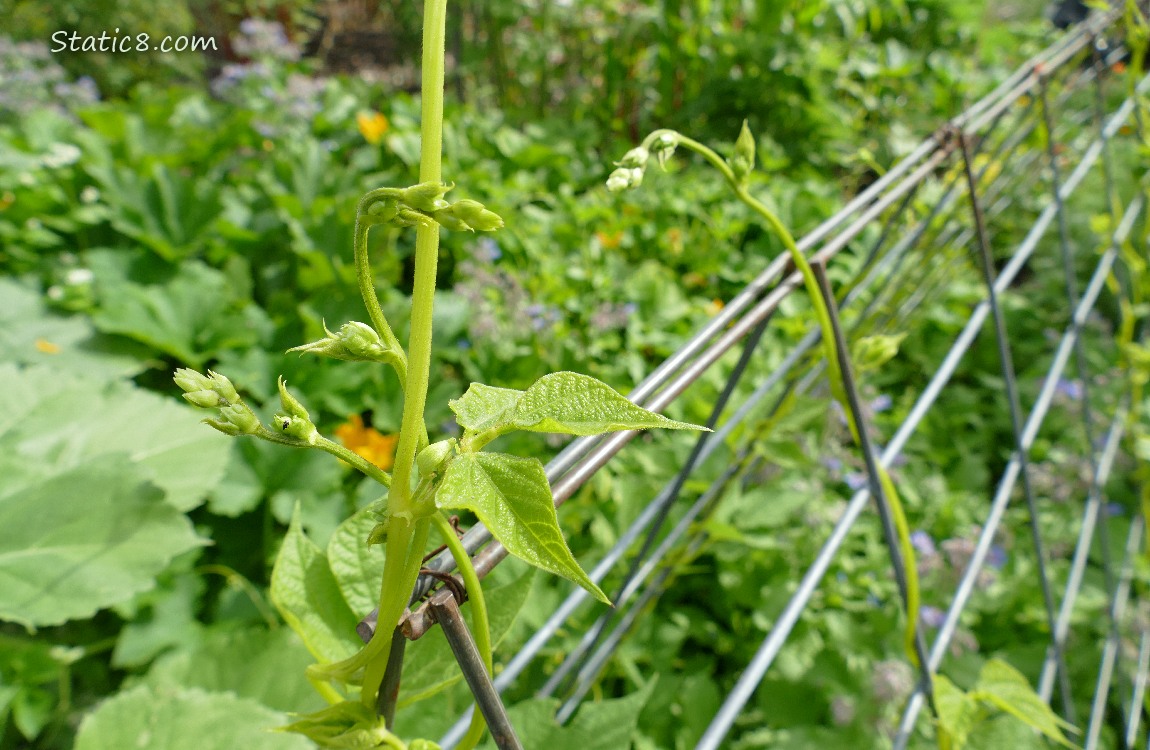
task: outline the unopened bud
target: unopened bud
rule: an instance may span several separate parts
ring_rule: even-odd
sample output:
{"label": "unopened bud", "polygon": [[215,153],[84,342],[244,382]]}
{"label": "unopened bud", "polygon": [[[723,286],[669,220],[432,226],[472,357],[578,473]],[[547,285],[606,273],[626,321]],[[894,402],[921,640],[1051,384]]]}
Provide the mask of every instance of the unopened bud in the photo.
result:
{"label": "unopened bud", "polygon": [[226,421],[211,418],[207,418],[201,421],[217,430],[229,436],[238,436],[244,434],[234,425]]}
{"label": "unopened bud", "polygon": [[748,123],[744,120],[740,134],[736,142],[734,152],[730,161],[730,165],[738,181],[743,184],[755,167],[756,147],[755,140],[749,128]]}
{"label": "unopened bud", "polygon": [[369,325],[355,321],[344,324],[336,334],[323,327],[328,337],[287,350],[326,356],[345,361],[386,361],[388,352],[377,332]]}
{"label": "unopened bud", "polygon": [[479,231],[494,231],[504,227],[503,219],[497,214],[489,210],[482,204],[476,201],[467,199],[461,199],[452,205],[452,213],[472,228]]}
{"label": "unopened bud", "polygon": [[435,212],[432,216],[441,226],[452,231],[474,231],[474,229],[464,221],[457,216],[453,210],[454,205],[446,209]]}
{"label": "unopened bud", "polygon": [[429,445],[419,452],[416,458],[416,463],[420,477],[429,477],[433,474],[439,472],[442,466],[454,452],[457,442],[453,437]]}
{"label": "unopened bud", "polygon": [[301,419],[310,422],[310,417],[307,411],[303,406],[287,389],[285,381],[282,376],[278,380],[278,387],[281,403],[286,413],[295,418]]}
{"label": "unopened bud", "polygon": [[607,189],[611,192],[618,192],[632,188],[637,187],[641,184],[643,176],[643,170],[636,168],[619,167],[611,173],[607,181]]}
{"label": "unopened bud", "polygon": [[620,167],[629,168],[645,169],[649,156],[648,150],[641,146],[632,149],[626,153],[622,159],[615,164]]}
{"label": "unopened bud", "polygon": [[316,428],[309,419],[285,414],[276,414],[273,419],[276,429],[285,434],[309,445],[314,445],[319,436]]}
{"label": "unopened bud", "polygon": [[651,147],[660,166],[665,169],[667,162],[674,153],[677,145],[674,136],[669,133],[661,133],[654,141]]}
{"label": "unopened bud", "polygon": [[260,420],[251,409],[241,402],[220,409],[220,415],[224,421],[234,426],[239,432],[230,434],[256,434],[261,426]]}
{"label": "unopened bud", "polygon": [[452,189],[453,185],[447,185],[437,182],[423,182],[400,191],[400,200],[409,207],[430,213],[447,207],[447,202],[441,199],[447,192]]}
{"label": "unopened bud", "polygon": [[212,382],[210,378],[194,370],[187,368],[181,368],[176,370],[173,380],[181,389],[188,393],[205,390],[214,390]]}
{"label": "unopened bud", "polygon": [[371,203],[364,213],[372,223],[384,223],[389,222],[394,219],[399,209],[398,199],[390,198]]}
{"label": "unopened bud", "polygon": [[209,370],[208,374],[213,386],[213,390],[229,403],[236,403],[241,401],[239,395],[234,386],[227,377]]}
{"label": "unopened bud", "polygon": [[183,394],[184,399],[198,407],[205,408],[214,408],[226,404],[216,391],[206,390],[188,392]]}
{"label": "unopened bud", "polygon": [[392,224],[402,227],[418,226],[431,227],[435,225],[435,221],[427,215],[417,210],[401,207],[392,221]]}

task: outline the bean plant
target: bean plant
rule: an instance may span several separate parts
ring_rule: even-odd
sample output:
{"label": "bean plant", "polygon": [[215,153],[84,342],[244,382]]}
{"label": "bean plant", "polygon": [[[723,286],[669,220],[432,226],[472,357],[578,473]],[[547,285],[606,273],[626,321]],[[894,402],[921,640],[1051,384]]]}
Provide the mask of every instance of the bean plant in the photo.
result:
{"label": "bean plant", "polygon": [[[397,631],[410,601],[433,527],[453,556],[466,586],[476,643],[489,673],[492,669],[491,629],[481,582],[446,513],[468,510],[514,555],[539,568],[575,581],[607,605],[610,600],[576,562],[561,532],[544,466],[538,459],[484,450],[493,440],[513,431],[592,435],[621,430],[706,428],[670,419],[636,406],[603,382],[574,372],[552,372],[522,391],[476,383],[449,405],[463,433],[431,443],[425,418],[430,369],[435,283],[440,231],[493,232],[505,226],[502,218],[476,199],[447,199],[454,187],[441,173],[446,0],[424,1],[420,183],[406,187],[382,187],[366,193],[358,203],[352,247],[359,290],[369,322],[349,321],[321,339],[291,350],[340,360],[381,364],[393,369],[404,395],[398,446],[391,474],[319,432],[302,401],[279,380],[280,411],[266,424],[247,404],[227,376],[211,371],[177,370],[175,380],[190,403],[216,413],[203,421],[226,435],[251,437],[299,449],[318,449],[339,458],[380,484],[384,495],[368,509],[376,523],[361,544],[386,546],[375,634],[356,654],[333,661],[317,643],[322,640],[321,601],[309,612],[285,602],[284,588],[306,586],[305,573],[293,578],[291,571],[307,571],[308,547],[297,522],[293,524],[273,572],[272,598],[318,660],[305,675],[329,707],[299,718],[285,729],[305,735],[323,748],[386,748],[420,750],[439,747],[428,739],[402,740],[389,724],[388,697],[380,694]],[[781,241],[801,275],[821,333],[832,398],[842,406],[852,438],[859,444],[862,428],[845,397],[844,370],[850,367],[835,348],[830,309],[810,264],[781,220],[748,190],[756,159],[755,139],[745,122],[730,159],[674,130],[658,129],[625,155],[606,183],[611,192],[639,187],[651,157],[663,166],[679,147],[697,153],[720,173],[735,194]],[[938,674],[934,680],[940,750],[961,748],[972,728],[994,709],[1011,713],[1054,740],[1068,745],[1062,725],[1016,670],[999,660],[989,661],[974,688],[964,693]],[[368,250],[368,233],[375,226],[411,228],[417,233],[409,341],[404,348],[385,316],[376,293]],[[885,468],[878,467],[878,482],[891,511],[906,576],[904,646],[908,660],[918,665],[916,644],[920,595],[910,531],[897,488]],[[898,341],[890,336],[866,339],[861,357],[879,363],[893,356]],[[486,729],[478,710],[459,748],[475,748]]]}
{"label": "bean plant", "polygon": [[[455,185],[443,181],[441,168],[446,0],[426,0],[424,20],[420,183],[405,188],[384,187],[370,191],[358,202],[353,247],[358,283],[370,323],[350,321],[325,337],[294,350],[342,360],[379,363],[393,368],[404,394],[401,429],[391,474],[319,433],[303,403],[279,379],[280,411],[265,425],[224,374],[178,369],[174,378],[191,404],[217,412],[204,422],[227,435],[253,437],[290,447],[321,450],[336,456],[378,482],[387,493],[371,507],[379,522],[362,543],[387,545],[375,635],[359,652],[341,661],[313,664],[306,676],[330,705],[287,726],[326,747],[436,748],[429,740],[402,741],[386,723],[380,691],[391,653],[391,641],[411,598],[433,526],[459,565],[471,605],[476,642],[489,672],[493,666],[488,612],[479,578],[445,513],[456,510],[470,510],[511,553],[533,565],[578,583],[607,605],[611,602],[576,562],[561,533],[545,469],[539,460],[483,450],[489,443],[513,430],[588,436],[613,431],[657,428],[699,430],[705,428],[669,419],[636,406],[607,385],[589,376],[564,371],[545,376],[523,391],[474,383],[462,397],[449,403],[463,434],[430,444],[424,417],[430,374],[433,311],[440,230],[493,232],[505,226],[502,218],[476,200],[445,198]],[[404,348],[382,311],[374,286],[367,239],[370,228],[382,225],[411,228],[417,233],[409,344]],[[307,643],[315,641],[314,625],[306,615],[288,610],[283,615]],[[474,748],[486,728],[478,710],[460,748]],[[300,545],[286,542],[275,567],[296,566]],[[343,687],[358,684],[358,697],[345,694]],[[273,572],[273,600],[279,577]]]}

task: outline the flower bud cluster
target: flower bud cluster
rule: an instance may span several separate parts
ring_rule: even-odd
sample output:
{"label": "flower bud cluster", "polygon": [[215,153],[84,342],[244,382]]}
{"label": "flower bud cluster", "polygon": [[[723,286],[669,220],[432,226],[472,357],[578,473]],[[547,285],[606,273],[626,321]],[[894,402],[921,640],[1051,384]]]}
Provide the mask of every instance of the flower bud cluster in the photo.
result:
{"label": "flower bud cluster", "polygon": [[320,355],[346,361],[360,361],[391,362],[398,359],[398,354],[385,345],[378,333],[369,325],[355,320],[342,325],[337,333],[333,333],[324,326],[325,338],[287,350]]}
{"label": "flower bud cluster", "polygon": [[184,392],[184,398],[194,405],[203,408],[219,408],[219,419],[208,418],[203,421],[223,433],[233,436],[257,434],[261,427],[259,418],[242,400],[230,380],[223,375],[210,371],[206,376],[192,369],[182,368],[176,371],[174,381]]}
{"label": "flower bud cluster", "polygon": [[372,195],[377,198],[368,204],[361,215],[372,223],[386,223],[401,227],[416,226],[433,226],[436,222],[447,229],[455,231],[494,231],[504,227],[502,218],[477,201],[465,199],[450,203],[442,197],[454,186],[435,182],[425,182],[406,188],[385,188],[374,191]]}
{"label": "flower bud cluster", "polygon": [[640,146],[632,149],[625,154],[607,180],[607,189],[612,192],[618,192],[640,186],[650,157],[654,155],[660,166],[665,168],[667,160],[673,155],[677,143],[674,133],[663,131],[653,138],[648,146]]}

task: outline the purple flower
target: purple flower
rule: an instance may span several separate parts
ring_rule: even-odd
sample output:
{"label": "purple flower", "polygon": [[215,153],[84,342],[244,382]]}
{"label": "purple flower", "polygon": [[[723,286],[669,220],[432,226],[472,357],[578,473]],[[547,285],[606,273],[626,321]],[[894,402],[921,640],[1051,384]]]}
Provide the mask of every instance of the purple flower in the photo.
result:
{"label": "purple flower", "polygon": [[911,535],[911,543],[914,548],[919,554],[930,557],[937,554],[937,549],[932,537],[928,532],[921,530],[916,530]]}
{"label": "purple flower", "polygon": [[927,605],[920,606],[919,615],[920,621],[930,627],[935,628],[939,628],[945,620],[945,612],[938,608]]}
{"label": "purple flower", "polygon": [[841,459],[834,456],[826,456],[821,459],[822,465],[831,472],[836,474],[841,470],[843,465]]}
{"label": "purple flower", "polygon": [[458,349],[465,351],[470,350],[472,346],[471,341],[465,338],[462,338],[458,340],[456,345]]}
{"label": "purple flower", "polygon": [[891,408],[893,402],[891,397],[886,394],[881,394],[869,402],[869,407],[871,411],[877,413],[885,411]]}
{"label": "purple flower", "polygon": [[868,478],[864,472],[848,472],[844,477],[845,482],[851,490],[857,491],[864,488],[868,485]]}
{"label": "purple flower", "polygon": [[988,554],[987,560],[987,564],[996,569],[1001,569],[1007,562],[1008,556],[1004,548],[1000,545],[995,544],[991,548]]}
{"label": "purple flower", "polygon": [[477,258],[485,262],[491,263],[499,260],[502,256],[502,252],[500,247],[494,239],[489,237],[482,237],[477,242],[475,254]]}
{"label": "purple flower", "polygon": [[1108,517],[1113,517],[1125,515],[1125,508],[1121,503],[1111,502],[1106,504],[1106,513]]}
{"label": "purple flower", "polygon": [[1057,382],[1055,392],[1060,395],[1071,400],[1080,400],[1083,396],[1083,387],[1080,381],[1076,380],[1068,380],[1064,378],[1060,378]]}

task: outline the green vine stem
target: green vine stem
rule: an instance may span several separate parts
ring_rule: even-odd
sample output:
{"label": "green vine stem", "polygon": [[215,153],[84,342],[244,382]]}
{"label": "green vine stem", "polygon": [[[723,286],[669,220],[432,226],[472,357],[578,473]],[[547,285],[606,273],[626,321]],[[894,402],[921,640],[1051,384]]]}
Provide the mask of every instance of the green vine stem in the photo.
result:
{"label": "green vine stem", "polygon": [[[750,193],[728,163],[713,150],[701,143],[672,130],[662,129],[653,132],[643,141],[642,148],[651,151],[670,138],[675,146],[682,146],[700,155],[723,175],[738,198],[764,220],[770,229],[783,244],[803,279],[804,285],[811,300],[822,336],[824,354],[828,363],[832,396],[842,405],[853,440],[859,444],[859,427],[846,401],[842,380],[842,371],[835,345],[829,310],[809,262],[799,248],[791,233],[774,213]],[[904,648],[912,664],[918,667],[919,661],[915,646],[921,595],[913,547],[911,543],[909,527],[899,494],[885,467],[879,464],[878,469],[880,483],[889,503],[897,533],[900,551],[906,573],[907,595],[907,625],[904,637]]]}
{"label": "green vine stem", "polygon": [[[479,577],[466,550],[449,522],[443,517],[442,513],[436,512],[431,517],[444,542],[450,551],[464,580],[468,598],[472,605],[473,620],[472,631],[478,649],[489,675],[493,675],[493,657],[488,610]],[[467,733],[457,746],[455,750],[472,750],[481,740],[486,727],[482,714],[477,707],[473,714]]]}
{"label": "green vine stem", "polygon": [[[439,224],[417,226],[414,283],[404,402],[400,432],[388,502],[390,515],[384,575],[380,595],[377,628],[367,650],[373,651],[364,669],[360,701],[374,708],[390,652],[390,640],[407,605],[417,577],[431,522],[428,517],[416,518],[417,504],[411,485],[416,452],[427,444],[424,416],[430,369],[433,308],[439,240]],[[424,0],[420,182],[441,182],[442,121],[445,56],[446,0]],[[364,296],[370,310],[375,294],[373,286]]]}

